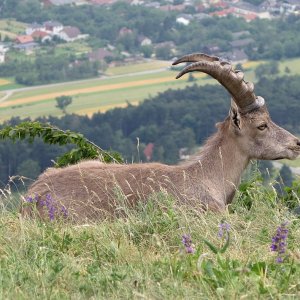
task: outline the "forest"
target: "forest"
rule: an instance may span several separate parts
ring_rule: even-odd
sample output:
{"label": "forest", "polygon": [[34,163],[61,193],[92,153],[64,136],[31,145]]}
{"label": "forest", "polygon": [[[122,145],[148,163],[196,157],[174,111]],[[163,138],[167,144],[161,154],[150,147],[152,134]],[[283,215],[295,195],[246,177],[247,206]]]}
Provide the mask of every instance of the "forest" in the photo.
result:
{"label": "forest", "polygon": [[[207,138],[216,131],[214,124],[225,119],[229,110],[230,98],[221,86],[212,85],[200,86],[194,85],[182,90],[169,90],[145,101],[137,106],[129,105],[125,108],[118,108],[102,113],[97,113],[90,117],[75,115],[66,115],[62,118],[50,117],[38,119],[44,123],[50,123],[62,129],[69,129],[73,131],[82,133],[89,139],[104,149],[119,151],[127,162],[147,161],[143,151],[147,144],[153,143],[154,145],[151,161],[160,161],[170,164],[178,162],[180,149],[186,148],[186,153],[191,153],[200,145],[204,143]],[[0,180],[4,185],[7,181],[9,176],[20,174],[34,179],[42,170],[52,165],[52,160],[65,151],[67,147],[50,146],[38,140],[32,144],[25,142],[18,142],[14,144],[8,141],[2,141],[0,145]],[[295,134],[300,134],[299,117],[300,113],[299,98],[300,91],[299,76],[286,76],[273,79],[263,77],[256,85],[256,94],[264,97],[273,120],[277,123]],[[21,120],[14,118],[1,126],[18,124]]]}

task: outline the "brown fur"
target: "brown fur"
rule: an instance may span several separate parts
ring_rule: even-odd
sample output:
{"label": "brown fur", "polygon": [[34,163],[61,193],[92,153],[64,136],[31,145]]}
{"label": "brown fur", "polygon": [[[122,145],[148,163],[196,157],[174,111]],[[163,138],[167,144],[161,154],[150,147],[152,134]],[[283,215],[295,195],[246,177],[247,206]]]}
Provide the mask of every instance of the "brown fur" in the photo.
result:
{"label": "brown fur", "polygon": [[[45,199],[48,193],[60,205],[66,207],[74,220],[78,221],[97,220],[109,215],[122,215],[122,202],[125,198],[128,205],[135,205],[137,201],[146,201],[152,193],[161,192],[171,194],[181,203],[185,203],[201,209],[223,210],[227,204],[231,202],[239,183],[241,174],[251,159],[255,158],[262,159],[293,158],[299,155],[300,143],[298,139],[272,122],[265,107],[244,115],[239,113],[236,107],[232,107],[231,112],[224,122],[217,124],[218,130],[216,134],[210,138],[200,153],[185,163],[175,166],[170,166],[158,163],[122,164],[106,164],[96,161],[84,161],[78,164],[59,169],[51,168],[45,171],[29,189],[28,196],[39,196],[37,207],[38,214],[43,218],[47,218],[48,213],[46,207],[41,205],[41,200]],[[256,128],[263,122],[268,124],[268,129],[261,131]],[[32,209],[27,206],[22,209],[23,215],[32,214]],[[236,120],[237,115],[239,119],[239,124]]]}

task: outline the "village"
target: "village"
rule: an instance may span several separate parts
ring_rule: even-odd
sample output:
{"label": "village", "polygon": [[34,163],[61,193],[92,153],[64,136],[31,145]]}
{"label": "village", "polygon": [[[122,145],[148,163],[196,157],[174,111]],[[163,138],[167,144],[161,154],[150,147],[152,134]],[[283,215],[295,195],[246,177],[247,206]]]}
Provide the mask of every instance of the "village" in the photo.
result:
{"label": "village", "polygon": [[[247,23],[257,19],[270,19],[291,15],[298,15],[300,12],[300,0],[277,1],[275,0],[264,1],[259,5],[254,5],[247,2],[235,0],[231,1],[203,1],[195,3],[191,0],[169,1],[151,1],[133,0],[128,2],[132,5],[140,5],[145,7],[157,9],[162,11],[175,13],[176,23],[182,26],[187,26],[192,22],[199,22],[206,18],[233,16],[243,18]],[[26,24],[24,32],[20,32],[13,40],[1,32],[0,53],[0,64],[9,61],[9,52],[14,51],[18,51],[24,54],[29,55],[33,54],[42,47],[45,48],[61,43],[72,43],[88,39],[90,35],[75,26],[70,26],[54,20],[45,20],[41,24],[32,19],[32,24]],[[175,57],[177,52],[176,44],[171,40],[158,43],[154,43],[151,38],[143,35],[138,35],[136,38],[140,47],[145,53],[138,54],[124,49],[120,51],[112,44],[108,44],[104,47],[87,49],[81,53],[87,56],[90,61],[99,61],[102,65],[107,63],[116,64],[121,61],[126,63],[143,59],[149,57],[161,59]],[[215,55],[221,55],[231,61],[239,63],[247,62],[248,56],[244,51],[247,46],[254,42],[249,31],[238,31],[233,33],[233,39],[230,43],[231,50],[223,53],[217,44],[207,44],[204,50],[210,54]],[[43,0],[40,5],[47,6],[56,6],[69,5],[73,6],[86,5],[91,5],[99,7],[108,7],[117,1],[113,0]],[[118,37],[120,40],[125,39],[133,34],[133,30],[126,27],[119,29]],[[169,48],[170,52],[167,56],[157,54],[157,52],[166,52],[163,48]],[[148,52],[151,47],[151,53]]]}

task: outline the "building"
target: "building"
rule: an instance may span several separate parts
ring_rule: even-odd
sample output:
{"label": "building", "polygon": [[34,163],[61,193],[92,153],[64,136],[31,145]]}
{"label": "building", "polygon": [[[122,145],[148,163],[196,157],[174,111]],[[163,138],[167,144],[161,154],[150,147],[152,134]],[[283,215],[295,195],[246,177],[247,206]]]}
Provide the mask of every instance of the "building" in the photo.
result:
{"label": "building", "polygon": [[234,49],[233,51],[224,53],[222,55],[225,59],[230,61],[234,63],[244,63],[248,61],[248,57],[244,50]]}
{"label": "building", "polygon": [[28,42],[30,43],[21,44],[17,44],[12,47],[20,51],[23,51],[28,55],[32,54],[37,47],[38,49],[38,43],[32,42]]}
{"label": "building", "polygon": [[80,30],[76,27],[71,26],[67,26],[57,34],[58,37],[67,42],[72,42],[76,40],[85,38],[89,35],[83,34],[81,34]]}
{"label": "building", "polygon": [[256,42],[251,38],[246,38],[244,39],[235,40],[231,42],[230,41],[230,45],[234,48],[241,49],[246,47]]}
{"label": "building", "polygon": [[42,31],[36,31],[31,34],[31,35],[34,40],[38,40],[42,42],[43,43],[49,41],[53,40],[52,39],[52,36],[47,33],[48,32]]}
{"label": "building", "polygon": [[46,29],[44,25],[40,24],[35,22],[35,23],[30,24],[26,29],[25,31],[26,35],[31,36],[33,32],[38,31],[45,31]]}
{"label": "building", "polygon": [[32,36],[30,35],[19,35],[21,36],[17,36],[15,40],[16,43],[19,44],[26,44],[34,42],[34,40]]}
{"label": "building", "polygon": [[51,4],[57,6],[63,5],[74,4],[76,3],[76,0],[46,0]]}
{"label": "building", "polygon": [[180,24],[182,24],[186,26],[189,25],[193,18],[192,15],[185,14],[181,14],[176,18],[176,22]]}
{"label": "building", "polygon": [[5,52],[2,52],[0,49],[0,64],[4,63],[5,61]]}
{"label": "building", "polygon": [[105,60],[105,58],[109,57],[113,57],[113,53],[108,50],[104,48],[100,48],[88,53],[87,55],[90,61],[100,61],[100,62]]}
{"label": "building", "polygon": [[149,38],[144,36],[140,36],[139,35],[138,40],[141,46],[148,46],[152,45],[152,40]]}
{"label": "building", "polygon": [[59,34],[59,32],[63,30],[64,26],[59,22],[50,20],[51,21],[48,21],[44,22],[45,31],[48,33],[55,35]]}

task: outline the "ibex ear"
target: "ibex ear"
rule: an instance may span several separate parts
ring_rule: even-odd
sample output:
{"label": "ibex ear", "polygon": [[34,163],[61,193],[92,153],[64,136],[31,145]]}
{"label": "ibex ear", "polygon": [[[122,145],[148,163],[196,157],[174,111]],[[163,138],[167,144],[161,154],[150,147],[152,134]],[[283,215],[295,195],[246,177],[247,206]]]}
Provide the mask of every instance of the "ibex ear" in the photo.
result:
{"label": "ibex ear", "polygon": [[238,109],[238,108],[235,102],[231,99],[231,107],[229,113],[230,118],[232,123],[234,127],[240,130],[241,128],[240,115]]}

